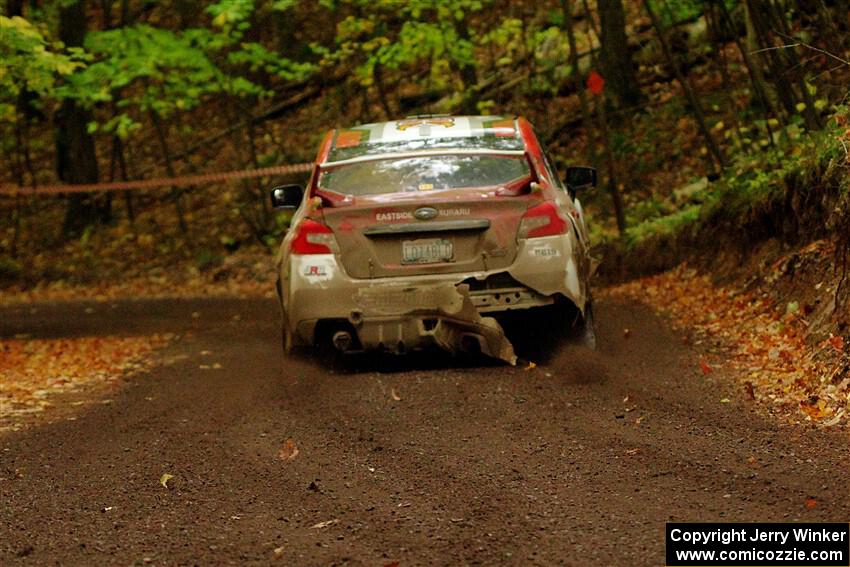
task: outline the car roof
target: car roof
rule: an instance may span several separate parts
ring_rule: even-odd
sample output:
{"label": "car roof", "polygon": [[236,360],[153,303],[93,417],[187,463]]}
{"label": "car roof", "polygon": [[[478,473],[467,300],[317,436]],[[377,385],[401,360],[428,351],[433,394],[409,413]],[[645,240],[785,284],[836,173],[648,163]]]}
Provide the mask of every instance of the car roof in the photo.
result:
{"label": "car roof", "polygon": [[504,151],[521,151],[525,149],[525,144],[516,118],[501,116],[471,116],[421,115],[398,120],[361,125],[349,128],[333,130],[330,134],[329,146],[323,163],[331,163],[369,156],[422,151],[431,152],[444,149]]}

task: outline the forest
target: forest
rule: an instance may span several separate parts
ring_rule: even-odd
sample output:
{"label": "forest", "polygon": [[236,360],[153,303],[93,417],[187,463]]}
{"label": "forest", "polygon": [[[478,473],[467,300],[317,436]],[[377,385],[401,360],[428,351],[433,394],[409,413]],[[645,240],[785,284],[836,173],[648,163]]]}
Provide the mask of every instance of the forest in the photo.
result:
{"label": "forest", "polygon": [[271,294],[270,261],[289,223],[289,214],[272,211],[266,198],[271,185],[304,181],[323,135],[327,129],[421,114],[498,114],[527,116],[559,168],[586,163],[600,170],[600,186],[582,195],[601,281],[615,283],[680,267],[666,276],[682,285],[681,270],[695,269],[728,286],[769,295],[775,318],[794,312],[806,323],[804,353],[847,330],[848,182],[848,3],[842,0],[618,0],[539,2],[484,0],[323,0],[318,2],[238,0],[212,2],[111,0],[49,2],[6,0],[0,22],[0,144],[0,284],[5,300],[248,293]]}
{"label": "forest", "polygon": [[[6,1],[0,47],[3,206],[0,279],[26,287],[61,280],[85,283],[113,274],[126,263],[154,268],[180,263],[210,269],[239,247],[273,248],[288,220],[271,212],[264,198],[270,177],[140,190],[39,194],[39,187],[164,178],[310,162],[325,130],[333,127],[427,113],[524,114],[534,123],[560,166],[581,163],[596,165],[605,177],[599,192],[588,196],[596,244],[620,253],[650,241],[680,242],[681,235],[729,222],[729,229],[780,233],[784,238],[813,239],[844,224],[839,158],[846,155],[845,128],[847,5],[841,1],[603,0],[599,2],[373,1],[350,0],[317,2],[232,0],[208,3],[135,1],[51,2]],[[684,258],[664,258],[665,268]]]}
{"label": "forest", "polygon": [[[664,531],[677,522],[750,522],[841,529],[849,516],[847,450],[850,403],[850,0],[0,0],[0,564],[141,565],[658,565],[671,557]],[[478,132],[450,145],[393,158],[362,146],[393,148],[397,140],[444,143],[431,129]],[[384,162],[404,162],[415,189],[370,192]],[[434,172],[452,160],[469,165],[471,184],[437,185],[419,173],[427,162]],[[314,162],[327,132],[336,128],[323,153],[355,158]],[[313,194],[302,191],[314,171]]]}

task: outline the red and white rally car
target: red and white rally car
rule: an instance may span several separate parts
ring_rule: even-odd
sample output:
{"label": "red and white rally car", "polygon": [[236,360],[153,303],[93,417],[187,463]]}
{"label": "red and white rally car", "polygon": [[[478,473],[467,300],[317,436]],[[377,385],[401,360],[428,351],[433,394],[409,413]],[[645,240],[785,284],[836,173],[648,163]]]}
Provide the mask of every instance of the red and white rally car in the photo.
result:
{"label": "red and white rally car", "polygon": [[576,191],[596,183],[595,169],[571,166],[562,182],[529,123],[523,118],[484,116],[419,116],[406,119],[329,131],[321,145],[307,190],[293,184],[272,189],[272,205],[279,209],[297,209],[277,257],[278,286],[285,348],[327,342],[344,352],[380,349],[398,353],[433,345],[453,351],[475,351],[514,363],[516,356],[497,318],[507,311],[559,310],[564,327],[575,327],[588,344],[594,342],[589,281],[592,272],[587,230]]}

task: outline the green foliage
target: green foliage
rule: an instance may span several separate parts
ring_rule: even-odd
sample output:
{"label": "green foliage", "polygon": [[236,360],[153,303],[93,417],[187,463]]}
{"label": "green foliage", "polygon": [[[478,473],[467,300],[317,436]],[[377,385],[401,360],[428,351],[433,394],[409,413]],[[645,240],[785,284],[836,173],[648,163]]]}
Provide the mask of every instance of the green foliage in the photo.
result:
{"label": "green foliage", "polygon": [[229,33],[236,33],[238,36],[243,31],[249,27],[248,19],[253,12],[255,8],[253,0],[218,0],[220,1],[207,7],[205,11],[213,17],[212,25]]}
{"label": "green foliage", "polygon": [[677,210],[670,212],[669,206],[653,206],[651,201],[633,207],[629,215],[634,223],[627,231],[627,246],[634,247],[648,239],[674,237],[683,230],[697,230],[703,219],[721,216],[734,219],[743,228],[754,215],[769,209],[776,201],[785,199],[789,180],[800,179],[803,185],[809,185],[809,178],[828,168],[831,164],[847,159],[842,141],[843,131],[838,124],[848,114],[846,109],[838,108],[835,119],[822,131],[803,136],[796,125],[788,125],[793,135],[777,133],[777,146],[752,154],[740,154],[722,179],[697,191],[689,193],[689,199]]}
{"label": "green foliage", "polygon": [[[239,81],[226,76],[208,57],[203,48],[210,42],[210,34],[194,29],[181,34],[145,25],[138,25],[108,31],[89,33],[84,46],[96,58],[94,62],[81,71],[70,76],[66,85],[58,89],[59,95],[75,99],[88,106],[116,99],[116,93],[123,93],[118,104],[121,109],[136,108],[140,113],[153,112],[166,118],[177,110],[186,110],[197,107],[206,95],[222,92],[233,94],[256,94],[261,90],[246,80]],[[127,112],[110,120],[105,126],[121,134],[127,134],[133,130],[133,120]]]}
{"label": "green foliage", "polygon": [[[102,122],[89,125],[90,132],[101,130],[126,138],[138,129],[149,113],[165,118],[197,108],[205,101],[216,95],[254,98],[270,95],[269,90],[247,76],[260,74],[283,81],[302,81],[310,76],[317,68],[313,63],[292,61],[269,50],[259,42],[242,41],[244,34],[250,27],[250,18],[256,12],[255,0],[220,0],[207,6],[204,12],[211,17],[210,28],[192,28],[176,31],[143,24],[87,33],[84,48],[64,49],[60,42],[50,41],[46,24],[37,25],[21,17],[7,18],[0,15],[0,122],[15,122],[17,97],[22,90],[36,95],[36,104],[72,99],[87,107],[94,108],[108,102],[116,102],[117,112],[111,115],[97,114]],[[295,4],[291,1],[277,1],[267,8],[273,11],[288,10]]]}
{"label": "green foliage", "polygon": [[258,43],[239,41],[253,7],[252,2],[243,0],[226,0],[208,7],[218,31],[196,28],[176,32],[143,24],[88,34],[84,45],[95,61],[68,78],[68,84],[57,90],[60,95],[73,98],[89,106],[115,100],[123,111],[100,126],[123,137],[135,130],[137,118],[151,112],[163,117],[196,108],[212,95],[223,94],[237,97],[264,96],[269,94],[265,89],[239,73],[239,67],[254,72],[261,71],[287,81],[301,80],[313,73],[314,65],[294,62],[274,54]]}
{"label": "green foliage", "polygon": [[660,16],[663,25],[668,27],[676,23],[695,19],[702,14],[705,8],[706,0],[650,0],[650,4],[654,12]]}
{"label": "green foliage", "polygon": [[649,238],[663,238],[673,236],[688,227],[693,227],[701,217],[703,207],[699,205],[690,205],[672,214],[652,219],[626,230],[627,247],[632,248],[641,242]]}
{"label": "green foliage", "polygon": [[316,65],[310,63],[293,61],[270,51],[260,44],[252,42],[242,42],[238,49],[228,54],[227,61],[235,66],[244,66],[251,72],[261,71],[269,75],[275,76],[286,81],[300,81],[309,77],[316,69]]}
{"label": "green foliage", "polygon": [[60,79],[83,67],[86,57],[80,50],[76,49],[63,53],[61,43],[49,40],[45,29],[35,25],[21,17],[8,18],[0,15],[0,122],[14,122],[16,118],[15,104],[20,93],[26,91],[41,96],[48,96]]}
{"label": "green foliage", "polygon": [[202,249],[197,255],[195,263],[198,270],[203,271],[219,266],[223,260],[221,256],[215,252],[209,249]]}
{"label": "green foliage", "polygon": [[375,2],[363,0],[342,0],[339,7],[353,9],[354,14],[346,16],[337,26],[336,49],[322,51],[322,63],[326,68],[348,63],[355,65],[355,75],[361,86],[369,87],[374,83],[378,66],[392,71],[414,72],[427,68],[427,81],[434,89],[447,89],[452,83],[451,70],[475,65],[474,44],[470,37],[465,37],[462,31],[467,15],[481,10],[483,3],[478,0],[420,0],[412,2],[402,2],[395,0],[382,0]]}
{"label": "green foliage", "polygon": [[480,35],[479,40],[479,44],[487,48],[495,49],[499,56],[493,63],[496,66],[510,66],[513,62],[524,49],[522,34],[523,21],[517,18],[504,18],[499,25],[491,29]]}

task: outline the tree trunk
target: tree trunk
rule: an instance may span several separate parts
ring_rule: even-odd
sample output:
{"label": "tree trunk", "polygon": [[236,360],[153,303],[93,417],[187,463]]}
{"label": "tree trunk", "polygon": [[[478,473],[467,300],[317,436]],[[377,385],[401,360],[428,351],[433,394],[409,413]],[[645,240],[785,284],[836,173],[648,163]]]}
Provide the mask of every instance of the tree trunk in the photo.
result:
{"label": "tree trunk", "polygon": [[[724,0],[714,0],[713,3],[716,6],[724,24],[733,38],[747,70],[754,92],[764,113],[767,131],[772,143],[774,138],[772,130],[769,123],[770,116],[774,109],[767,93],[767,89],[764,82],[764,78],[755,62],[753,61],[748,49],[742,43],[735,29],[734,23],[724,3]],[[776,112],[776,118],[783,127],[786,125],[780,112]]]}
{"label": "tree trunk", "polygon": [[[737,102],[734,96],[734,91],[725,53],[725,42],[723,37],[722,28],[715,12],[713,4],[709,3],[705,15],[709,37],[709,44],[719,72],[721,76],[723,92],[728,93],[724,100],[725,111],[735,140],[738,146],[746,153],[750,152],[752,143],[746,144],[739,130],[739,110]],[[768,140],[772,142],[772,138],[768,133]],[[766,123],[769,133],[769,125]]]}
{"label": "tree trunk", "polygon": [[[58,177],[61,181],[71,184],[94,183],[98,182],[98,166],[96,157],[94,140],[87,130],[88,123],[93,120],[92,113],[71,100],[65,100],[56,115],[56,164]],[[111,215],[111,211],[108,201],[101,202],[92,193],[76,193],[69,196],[63,227],[63,235],[77,235],[86,227],[92,224],[109,222]],[[86,31],[85,5],[82,0],[65,5],[59,12],[59,38],[67,47],[77,47],[82,46]]]}
{"label": "tree trunk", "polygon": [[[165,162],[167,175],[172,178],[176,176],[176,171],[173,165],[172,157],[170,148],[168,144],[165,129],[158,115],[152,110],[150,114]],[[170,194],[174,204],[179,227],[182,234],[188,235],[188,228],[182,206],[181,198],[182,196],[182,190],[172,186]]]}
{"label": "tree trunk", "polygon": [[[793,46],[784,50],[784,56],[787,72],[798,85],[802,101],[806,106],[802,113],[807,126],[811,129],[821,129],[824,125],[814,106],[814,99],[809,91],[810,87],[804,73],[804,65]],[[780,35],[781,42],[795,42],[792,36],[792,32],[785,16],[787,10],[781,6],[777,7],[763,0],[766,9],[765,13],[768,17],[773,32]]]}
{"label": "tree trunk", "polygon": [[24,0],[8,0],[6,4],[6,12],[9,17],[19,16],[23,16],[23,12]]}
{"label": "tree trunk", "polygon": [[[478,82],[478,77],[476,68],[474,62],[468,62],[461,64],[454,64],[460,75],[463,85],[464,91],[460,111],[465,114],[478,114],[478,93],[476,89]],[[467,20],[454,23],[455,31],[459,39],[466,41],[471,42]]]}
{"label": "tree trunk", "polygon": [[780,50],[770,40],[769,25],[762,11],[766,7],[750,0],[746,0],[745,5],[747,21],[747,47],[752,52],[758,51],[759,57],[764,61],[768,68],[777,98],[789,117],[796,114],[797,97],[785,74],[786,67],[781,59]]}
{"label": "tree trunk", "polygon": [[624,239],[626,235],[626,228],[625,206],[619,186],[616,173],[616,162],[611,142],[611,136],[608,123],[607,112],[605,108],[605,98],[599,96],[599,101],[597,105],[599,112],[602,134],[605,142],[604,147],[606,157],[608,164],[608,188],[611,195],[612,199],[619,236]]}
{"label": "tree trunk", "polygon": [[392,120],[394,117],[393,113],[390,107],[387,91],[384,84],[382,68],[380,63],[376,63],[373,70],[374,83],[378,94],[379,101],[384,111],[387,120]]}
{"label": "tree trunk", "polygon": [[600,36],[603,71],[607,82],[617,101],[621,107],[637,106],[643,99],[635,75],[635,69],[625,30],[625,15],[622,0],[598,0],[598,9],[601,29]]}
{"label": "tree trunk", "polygon": [[582,125],[588,138],[587,148],[588,162],[592,166],[596,167],[596,154],[594,150],[594,131],[592,127],[592,122],[590,114],[590,109],[579,66],[579,60],[575,36],[574,24],[575,24],[572,11],[572,7],[569,0],[561,0],[562,12],[564,16],[564,28],[567,35],[570,51],[570,64],[572,68],[572,79],[579,99],[582,116]]}
{"label": "tree trunk", "polygon": [[684,76],[677,63],[670,48],[661,23],[651,6],[648,0],[642,1],[656,31],[664,56],[673,70],[685,94],[692,109],[692,113],[705,140],[708,151],[722,171],[725,166],[725,159],[719,147],[713,137],[707,124],[701,104],[687,77]]}

